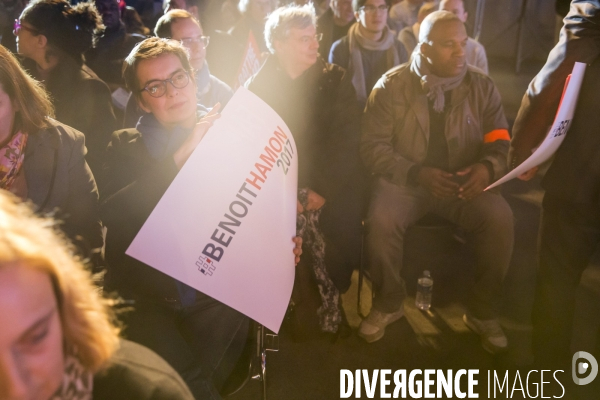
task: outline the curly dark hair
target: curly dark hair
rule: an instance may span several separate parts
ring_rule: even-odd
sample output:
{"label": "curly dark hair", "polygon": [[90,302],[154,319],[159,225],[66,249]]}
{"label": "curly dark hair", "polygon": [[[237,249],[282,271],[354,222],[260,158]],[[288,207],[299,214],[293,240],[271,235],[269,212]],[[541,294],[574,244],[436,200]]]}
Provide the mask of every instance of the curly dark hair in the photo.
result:
{"label": "curly dark hair", "polygon": [[49,46],[49,50],[60,56],[60,52],[69,55],[79,62],[83,62],[83,53],[95,45],[104,28],[101,17],[92,1],[83,2],[73,6],[66,0],[32,0],[21,15],[21,20],[28,23],[40,34],[46,36]]}

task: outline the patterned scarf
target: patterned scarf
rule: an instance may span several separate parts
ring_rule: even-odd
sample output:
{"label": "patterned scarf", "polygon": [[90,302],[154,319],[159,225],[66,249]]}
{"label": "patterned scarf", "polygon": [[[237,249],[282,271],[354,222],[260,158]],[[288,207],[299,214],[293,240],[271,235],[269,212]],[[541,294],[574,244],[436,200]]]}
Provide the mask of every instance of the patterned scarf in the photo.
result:
{"label": "patterned scarf", "polygon": [[467,63],[465,62],[463,69],[457,76],[444,78],[433,74],[429,69],[428,63],[420,52],[417,47],[413,53],[412,52],[410,70],[420,78],[421,85],[423,89],[427,94],[428,99],[434,102],[433,107],[435,111],[439,113],[443,112],[445,105],[445,99],[444,92],[452,90],[460,85],[464,78],[467,71]]}
{"label": "patterned scarf", "polygon": [[[319,227],[318,221],[322,209],[315,211],[305,211],[297,216],[296,229],[297,227],[297,235],[303,237],[303,242],[311,251],[313,258],[313,270],[321,298],[322,304],[317,311],[321,330],[325,332],[336,333],[340,324],[342,321],[339,291],[331,280],[327,271],[325,263],[325,243],[323,235]],[[306,208],[308,192],[308,188],[303,188],[298,190],[298,199],[305,209]]]}
{"label": "patterned scarf", "polygon": [[65,358],[64,372],[63,377],[63,383],[59,389],[49,400],[92,400],[93,378],[93,374],[84,368],[78,358],[74,355],[68,354]]}
{"label": "patterned scarf", "polygon": [[26,133],[17,132],[4,147],[0,149],[0,188],[8,190],[10,189],[16,177],[19,172],[24,160],[24,152],[28,137]]}
{"label": "patterned scarf", "polygon": [[352,82],[356,90],[358,99],[361,104],[365,104],[367,97],[367,93],[371,88],[367,91],[365,80],[363,63],[362,62],[362,55],[360,49],[380,51],[386,51],[387,62],[386,71],[399,64],[399,55],[395,43],[395,32],[391,30],[386,26],[379,41],[374,41],[363,36],[359,28],[360,24],[355,22],[350,28],[348,32],[349,44],[351,59],[351,70],[353,71]]}

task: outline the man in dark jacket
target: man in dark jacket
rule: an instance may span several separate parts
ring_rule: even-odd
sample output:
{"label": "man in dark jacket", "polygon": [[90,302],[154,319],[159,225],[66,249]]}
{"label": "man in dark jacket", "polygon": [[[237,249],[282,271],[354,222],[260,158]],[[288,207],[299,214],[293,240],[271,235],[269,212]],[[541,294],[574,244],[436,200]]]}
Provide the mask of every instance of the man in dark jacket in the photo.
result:
{"label": "man in dark jacket", "polygon": [[[582,348],[571,348],[571,338],[575,305],[575,290],[600,240],[600,136],[598,132],[600,117],[598,110],[600,87],[600,0],[573,0],[571,10],[565,19],[559,42],[551,52],[545,65],[529,86],[514,124],[509,161],[513,168],[526,159],[544,138],[553,121],[567,76],[572,71],[575,61],[591,64],[586,71],[576,110],[571,127],[542,182],[545,192],[542,223],[540,228],[539,269],[532,320],[534,353],[536,360],[542,367],[568,369],[571,355]],[[533,178],[535,169],[520,177],[525,180]]]}
{"label": "man in dark jacket", "polygon": [[437,11],[425,18],[420,29],[420,43],[413,53],[411,62],[392,69],[379,80],[368,99],[362,125],[361,154],[366,166],[376,176],[366,224],[367,259],[375,294],[372,311],[359,327],[359,335],[369,342],[377,341],[384,335],[385,327],[403,316],[404,284],[400,275],[405,230],[430,211],[457,224],[472,234],[476,260],[475,285],[469,298],[468,313],[463,316],[464,323],[481,336],[484,349],[493,353],[507,349],[507,340],[497,319],[496,306],[501,293],[502,281],[511,259],[513,242],[513,217],[510,207],[498,193],[483,190],[505,173],[509,136],[499,94],[492,81],[478,69],[467,65],[465,56],[466,30],[461,20],[448,11]]}
{"label": "man in dark jacket", "polygon": [[359,125],[358,120],[360,113],[349,75],[338,66],[326,63],[319,58],[314,11],[310,5],[279,8],[267,19],[266,38],[271,54],[262,68],[247,84],[248,88],[268,103],[284,120],[294,136],[298,150],[300,202],[305,211],[318,215],[319,224],[326,243],[325,258],[326,271],[338,290],[343,293],[348,289],[353,268],[358,264],[360,257],[360,230],[362,207],[362,175],[359,163],[358,145]]}
{"label": "man in dark jacket", "polygon": [[319,45],[319,53],[323,59],[327,60],[329,55],[332,44],[343,37],[347,35],[349,29],[355,21],[354,16],[354,12],[352,6],[352,0],[332,0],[329,9],[321,16],[317,19],[317,33],[322,35],[322,39]]}

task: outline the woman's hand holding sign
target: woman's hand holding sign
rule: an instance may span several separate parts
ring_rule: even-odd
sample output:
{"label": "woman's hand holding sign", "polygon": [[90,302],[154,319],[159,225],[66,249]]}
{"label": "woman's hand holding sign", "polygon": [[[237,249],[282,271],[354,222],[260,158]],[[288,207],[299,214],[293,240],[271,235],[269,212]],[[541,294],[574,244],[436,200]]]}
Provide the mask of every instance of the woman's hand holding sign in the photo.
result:
{"label": "woman's hand holding sign", "polygon": [[220,116],[219,112],[220,108],[220,103],[218,103],[202,118],[201,118],[195,126],[192,132],[177,151],[173,155],[175,163],[178,169],[181,169],[189,157],[193,152],[197,146],[202,140],[212,125]]}

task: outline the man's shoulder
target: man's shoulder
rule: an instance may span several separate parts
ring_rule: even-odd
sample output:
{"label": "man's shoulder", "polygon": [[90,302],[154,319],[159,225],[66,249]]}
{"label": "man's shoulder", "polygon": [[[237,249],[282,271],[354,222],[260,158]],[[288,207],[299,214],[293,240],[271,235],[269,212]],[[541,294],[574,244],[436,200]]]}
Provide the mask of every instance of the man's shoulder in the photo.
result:
{"label": "man's shoulder", "polygon": [[414,36],[414,31],[412,26],[405,26],[399,33],[399,37],[408,37],[416,39],[415,34]]}
{"label": "man's shoulder", "polygon": [[410,68],[410,62],[406,62],[395,67],[386,72],[381,78],[384,82],[388,82],[396,84],[400,84],[414,78]]}
{"label": "man's shoulder", "polygon": [[468,64],[467,69],[468,67],[468,74],[472,85],[476,85],[486,87],[495,87],[493,80],[482,70],[476,66]]}
{"label": "man's shoulder", "polygon": [[[349,53],[349,37],[350,36],[346,35],[336,41],[331,45],[331,49],[330,52],[337,54],[341,52],[344,53]],[[345,52],[343,51],[346,50]]]}
{"label": "man's shoulder", "polygon": [[377,82],[374,87],[373,91],[378,92],[382,90],[386,91],[391,90],[395,93],[401,92],[404,93],[410,97],[414,91],[413,88],[415,79],[419,80],[410,70],[410,62],[401,64],[387,71]]}

